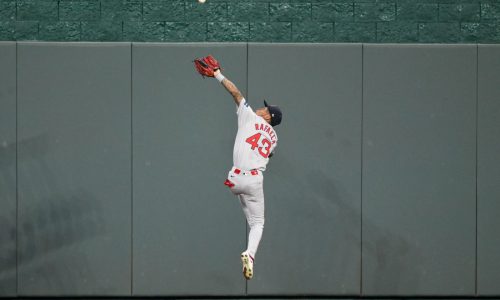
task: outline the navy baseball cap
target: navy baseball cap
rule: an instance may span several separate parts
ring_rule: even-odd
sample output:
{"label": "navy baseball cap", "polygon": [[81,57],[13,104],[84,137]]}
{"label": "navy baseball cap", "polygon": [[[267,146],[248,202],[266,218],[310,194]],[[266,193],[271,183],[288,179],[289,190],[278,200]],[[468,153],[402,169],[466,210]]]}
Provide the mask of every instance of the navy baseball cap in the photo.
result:
{"label": "navy baseball cap", "polygon": [[272,127],[276,126],[280,124],[282,119],[282,114],[281,110],[278,106],[272,105],[268,105],[266,101],[264,99],[264,103],[265,107],[267,107],[269,112],[271,116],[271,121],[270,123]]}

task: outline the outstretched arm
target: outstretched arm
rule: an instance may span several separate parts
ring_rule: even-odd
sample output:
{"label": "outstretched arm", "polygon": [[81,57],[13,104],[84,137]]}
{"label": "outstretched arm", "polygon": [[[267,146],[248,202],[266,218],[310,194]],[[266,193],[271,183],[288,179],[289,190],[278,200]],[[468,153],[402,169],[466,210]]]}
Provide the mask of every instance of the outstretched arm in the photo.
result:
{"label": "outstretched arm", "polygon": [[214,73],[215,77],[220,82],[231,95],[233,98],[238,107],[241,101],[244,97],[243,96],[239,90],[235,85],[235,84],[221,74],[220,70],[216,70]]}

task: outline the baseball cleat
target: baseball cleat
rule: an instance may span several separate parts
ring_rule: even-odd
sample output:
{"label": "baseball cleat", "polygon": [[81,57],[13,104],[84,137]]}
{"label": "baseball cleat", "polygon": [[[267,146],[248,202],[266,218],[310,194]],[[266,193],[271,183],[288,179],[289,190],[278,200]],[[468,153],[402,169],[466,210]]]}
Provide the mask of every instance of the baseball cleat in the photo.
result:
{"label": "baseball cleat", "polygon": [[252,256],[245,251],[241,255],[241,259],[243,267],[243,274],[246,279],[249,280],[253,277],[253,268],[254,260]]}

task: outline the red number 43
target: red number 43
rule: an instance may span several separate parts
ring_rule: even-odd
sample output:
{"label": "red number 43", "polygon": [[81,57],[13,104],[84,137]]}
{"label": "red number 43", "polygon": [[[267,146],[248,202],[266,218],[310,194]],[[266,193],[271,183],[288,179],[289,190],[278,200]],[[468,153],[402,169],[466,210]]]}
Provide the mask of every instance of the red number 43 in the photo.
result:
{"label": "red number 43", "polygon": [[[266,138],[264,137],[262,140],[261,139],[262,134],[261,133],[257,133],[247,138],[245,141],[251,145],[251,149],[253,150],[257,148],[259,152],[259,154],[265,158],[269,156],[272,143]],[[262,141],[261,142],[262,146],[259,146],[259,140],[260,140]]]}

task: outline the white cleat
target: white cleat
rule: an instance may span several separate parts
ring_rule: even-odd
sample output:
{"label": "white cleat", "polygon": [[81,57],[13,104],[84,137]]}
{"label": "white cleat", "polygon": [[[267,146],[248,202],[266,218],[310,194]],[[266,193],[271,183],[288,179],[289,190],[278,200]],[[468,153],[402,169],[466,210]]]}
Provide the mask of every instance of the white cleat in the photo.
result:
{"label": "white cleat", "polygon": [[249,280],[253,277],[253,270],[254,260],[252,256],[245,251],[241,255],[241,259],[243,267],[243,274],[246,279]]}

